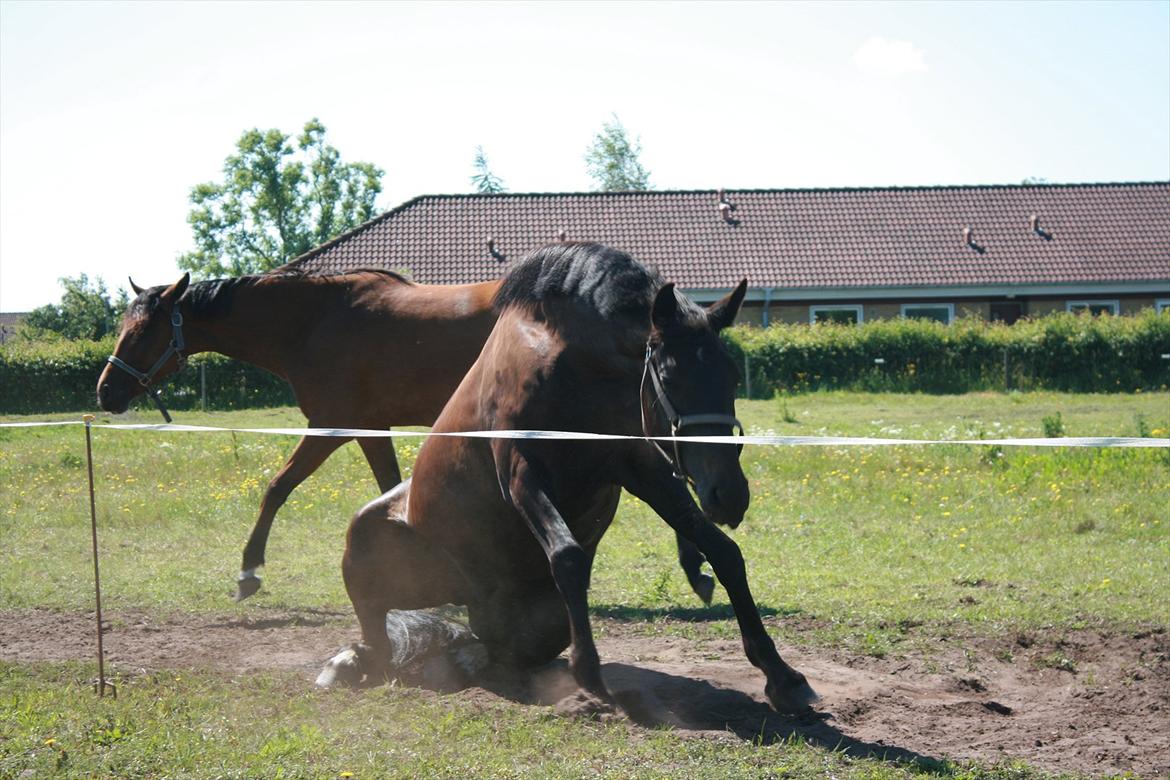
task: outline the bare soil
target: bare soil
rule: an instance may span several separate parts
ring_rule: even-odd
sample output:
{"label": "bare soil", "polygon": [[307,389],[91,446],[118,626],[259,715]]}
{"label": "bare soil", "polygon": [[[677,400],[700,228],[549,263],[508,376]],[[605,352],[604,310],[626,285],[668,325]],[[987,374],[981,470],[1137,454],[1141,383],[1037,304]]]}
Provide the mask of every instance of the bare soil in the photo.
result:
{"label": "bare soil", "polygon": [[[1150,778],[1170,775],[1170,636],[1164,629],[1126,633],[1087,630],[1042,636],[938,640],[929,655],[902,655],[880,659],[828,649],[779,648],[787,661],[805,673],[821,697],[814,714],[796,718],[774,714],[762,701],[763,677],[748,664],[737,641],[688,639],[647,634],[644,626],[608,619],[596,619],[606,682],[630,719],[643,726],[668,726],[697,737],[770,741],[794,736],[853,754],[914,761],[978,759],[987,762],[1022,760],[1041,769],[1102,775],[1127,772]],[[157,669],[200,668],[235,676],[262,670],[300,673],[308,687],[331,654],[356,638],[356,626],[342,613],[302,611],[231,619],[181,615],[162,621],[139,615],[111,614],[104,637],[108,663],[122,675]],[[23,663],[91,659],[96,654],[92,615],[0,610],[0,660]],[[540,670],[523,683],[494,680],[449,695],[453,704],[512,701],[517,706],[549,706],[573,689],[563,659]]]}

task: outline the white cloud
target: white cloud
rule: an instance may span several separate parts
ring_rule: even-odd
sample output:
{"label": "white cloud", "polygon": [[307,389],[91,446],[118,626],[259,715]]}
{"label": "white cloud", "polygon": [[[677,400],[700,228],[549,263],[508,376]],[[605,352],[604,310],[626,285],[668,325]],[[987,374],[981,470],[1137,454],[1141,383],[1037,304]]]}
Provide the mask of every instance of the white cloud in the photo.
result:
{"label": "white cloud", "polygon": [[925,59],[925,52],[906,41],[892,40],[877,36],[872,36],[859,47],[854,54],[854,62],[863,71],[885,76],[899,76],[916,72],[925,72],[928,68]]}

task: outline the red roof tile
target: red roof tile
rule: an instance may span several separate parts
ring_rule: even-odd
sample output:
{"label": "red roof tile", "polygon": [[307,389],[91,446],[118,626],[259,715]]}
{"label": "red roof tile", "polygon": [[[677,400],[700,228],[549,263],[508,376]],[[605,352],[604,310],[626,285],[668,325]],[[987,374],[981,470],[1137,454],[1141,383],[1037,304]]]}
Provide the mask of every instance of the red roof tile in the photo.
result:
{"label": "red roof tile", "polygon": [[[752,286],[803,289],[927,286],[1055,284],[1085,282],[1170,282],[1170,182],[1150,183],[813,190],[726,191],[731,222],[722,218],[715,191],[420,196],[295,260],[290,265],[321,272],[377,267],[405,272],[419,283],[465,283],[501,277],[508,265],[536,247],[556,240],[562,229],[569,240],[596,240],[624,250],[684,288],[726,288],[746,276]],[[973,245],[964,244],[963,228],[972,228]],[[1037,214],[1041,233],[1032,230],[1028,219]],[[503,260],[489,254],[489,236]]]}

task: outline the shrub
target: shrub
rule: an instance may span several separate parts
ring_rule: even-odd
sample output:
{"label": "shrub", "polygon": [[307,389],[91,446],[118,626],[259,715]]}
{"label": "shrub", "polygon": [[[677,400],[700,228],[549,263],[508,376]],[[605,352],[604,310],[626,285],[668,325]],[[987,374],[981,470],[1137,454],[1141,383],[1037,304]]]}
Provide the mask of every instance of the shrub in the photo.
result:
{"label": "shrub", "polygon": [[[97,410],[96,382],[114,347],[113,337],[99,341],[59,341],[39,342],[17,341],[0,346],[0,413],[15,414]],[[215,354],[202,354],[192,358],[187,368],[164,381],[160,388],[165,405],[171,409],[192,409],[201,406],[202,372],[206,377],[208,409],[228,409],[291,405],[295,403],[291,388],[281,379],[262,369]],[[143,403],[151,407],[150,401],[144,397]]]}
{"label": "shrub", "polygon": [[1127,392],[1165,388],[1170,382],[1170,362],[1160,356],[1170,352],[1170,315],[1150,310],[1135,316],[1105,317],[1061,313],[1008,325],[963,318],[949,325],[918,319],[876,320],[862,324],[774,325],[766,329],[742,325],[725,332],[725,339],[737,361],[747,369],[752,397],[767,397],[776,392],[839,389],[877,391],[955,393],[977,390],[1044,389],[1079,392]]}

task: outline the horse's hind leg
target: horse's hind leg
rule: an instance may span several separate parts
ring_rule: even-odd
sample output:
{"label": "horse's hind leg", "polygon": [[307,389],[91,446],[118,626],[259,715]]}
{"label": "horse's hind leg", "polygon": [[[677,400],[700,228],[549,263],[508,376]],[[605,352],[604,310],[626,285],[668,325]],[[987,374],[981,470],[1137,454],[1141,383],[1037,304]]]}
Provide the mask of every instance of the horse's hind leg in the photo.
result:
{"label": "horse's hind leg", "polygon": [[524,593],[508,592],[495,593],[490,600],[474,602],[468,605],[468,616],[471,629],[486,647],[491,661],[506,667],[519,670],[532,668],[546,664],[555,658],[570,644],[571,636],[569,619],[564,600],[553,581],[549,580],[543,583],[525,583]]}
{"label": "horse's hind leg", "polygon": [[330,455],[350,439],[308,436],[301,439],[286,463],[270,483],[261,502],[260,513],[243,552],[242,569],[237,580],[237,590],[233,598],[238,602],[246,599],[260,589],[261,581],[255,570],[264,564],[266,544],[273,521],[278,510],[285,502],[293,490],[318,469]]}
{"label": "horse's hind leg", "polygon": [[404,521],[410,481],[403,483],[359,511],[350,525],[342,565],[343,579],[361,628],[362,640],[359,650],[366,677],[375,678],[385,675],[392,654],[386,626],[387,613],[391,610],[415,610],[450,603],[466,603],[470,589],[458,567],[444,551],[416,532]]}
{"label": "horse's hind leg", "polygon": [[693,590],[705,604],[710,605],[712,600],[715,584],[714,578],[702,572],[701,568],[706,559],[702,552],[690,541],[680,534],[676,534],[676,538],[678,553],[678,560]]}

